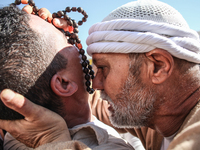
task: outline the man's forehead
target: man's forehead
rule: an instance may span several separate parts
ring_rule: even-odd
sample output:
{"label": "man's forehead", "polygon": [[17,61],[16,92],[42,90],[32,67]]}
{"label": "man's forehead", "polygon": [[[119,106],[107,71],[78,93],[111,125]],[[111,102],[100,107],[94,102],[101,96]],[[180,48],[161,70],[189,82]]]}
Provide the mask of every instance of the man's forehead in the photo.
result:
{"label": "man's forehead", "polygon": [[127,55],[129,54],[121,53],[93,53],[92,55],[92,59],[95,60],[105,59],[109,59],[110,58],[111,59],[115,57],[126,55]]}
{"label": "man's forehead", "polygon": [[117,55],[123,55],[123,54],[109,53],[93,53],[92,55],[92,59],[94,64],[105,63],[109,63],[116,59]]}
{"label": "man's forehead", "polygon": [[101,63],[101,64],[103,63],[107,63],[115,65],[115,62],[122,61],[128,63],[126,62],[130,61],[129,56],[129,54],[121,53],[94,53],[93,52],[92,57],[93,62],[95,65]]}
{"label": "man's forehead", "polygon": [[97,63],[101,61],[105,61],[106,59],[106,54],[105,53],[101,54],[103,53],[96,53],[92,54],[92,57],[93,63]]}

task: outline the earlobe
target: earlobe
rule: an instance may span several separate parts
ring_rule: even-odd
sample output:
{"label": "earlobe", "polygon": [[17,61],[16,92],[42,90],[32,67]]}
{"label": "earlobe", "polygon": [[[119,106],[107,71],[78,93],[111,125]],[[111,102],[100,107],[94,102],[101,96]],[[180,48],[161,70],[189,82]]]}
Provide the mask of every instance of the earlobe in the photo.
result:
{"label": "earlobe", "polygon": [[174,61],[172,56],[171,55],[171,54],[164,50],[160,49],[156,49],[151,51],[147,53],[146,52],[146,57],[150,60],[153,65],[152,64],[150,70],[151,76],[150,74],[153,83],[156,84],[160,84],[164,82],[171,74],[174,66]]}
{"label": "earlobe", "polygon": [[60,75],[56,73],[52,78],[51,81],[51,88],[54,93],[59,96],[64,97],[70,96],[74,94],[78,89],[78,85],[74,82],[70,80],[65,77],[63,77]]}

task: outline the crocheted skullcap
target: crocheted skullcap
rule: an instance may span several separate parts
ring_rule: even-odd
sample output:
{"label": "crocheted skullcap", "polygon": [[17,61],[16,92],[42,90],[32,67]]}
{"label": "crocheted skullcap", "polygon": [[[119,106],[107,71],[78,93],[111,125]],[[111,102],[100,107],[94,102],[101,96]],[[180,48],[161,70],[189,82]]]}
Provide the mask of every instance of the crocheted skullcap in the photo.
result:
{"label": "crocheted skullcap", "polygon": [[118,8],[112,12],[106,17],[102,20],[104,21],[108,21],[116,19],[121,19],[121,18],[125,19],[126,18],[131,19],[149,20],[157,22],[161,22],[166,23],[173,24],[173,25],[182,27],[189,28],[189,27],[187,23],[180,13],[169,5],[159,1],[155,0],[139,0],[137,1],[131,2],[124,5]]}
{"label": "crocheted skullcap", "polygon": [[95,24],[89,29],[89,35],[86,42],[88,46],[87,51],[90,56],[93,53],[143,53],[148,52],[156,48],[160,48],[165,50],[172,54],[173,56],[193,62],[200,63],[200,47],[199,36],[197,32],[189,28],[188,24],[179,12],[172,7],[165,3],[155,0],[138,0],[125,4],[111,12],[108,16],[103,19],[103,21]]}

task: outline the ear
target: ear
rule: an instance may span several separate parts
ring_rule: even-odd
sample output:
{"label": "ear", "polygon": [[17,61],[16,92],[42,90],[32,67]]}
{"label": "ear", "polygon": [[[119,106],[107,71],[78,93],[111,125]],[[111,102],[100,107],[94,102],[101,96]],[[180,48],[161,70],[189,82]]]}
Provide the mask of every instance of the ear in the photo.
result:
{"label": "ear", "polygon": [[166,80],[171,74],[174,66],[174,61],[172,55],[166,51],[161,49],[155,49],[151,51],[147,53],[146,52],[146,57],[150,60],[153,65],[149,65],[150,72],[152,81],[154,84],[160,84]]}
{"label": "ear", "polygon": [[64,97],[70,96],[74,94],[78,89],[78,85],[74,82],[70,80],[66,77],[64,77],[61,75],[57,73],[52,77],[51,82],[51,87],[54,93],[59,96]]}

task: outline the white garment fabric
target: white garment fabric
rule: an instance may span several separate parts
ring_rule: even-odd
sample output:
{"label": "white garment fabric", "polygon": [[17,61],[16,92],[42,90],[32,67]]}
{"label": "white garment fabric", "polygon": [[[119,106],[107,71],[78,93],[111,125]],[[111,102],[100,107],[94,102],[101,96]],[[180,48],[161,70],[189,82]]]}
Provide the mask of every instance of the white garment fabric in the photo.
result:
{"label": "white garment fabric", "polygon": [[[182,17],[175,9],[164,3],[158,1],[152,0],[145,0],[149,2],[147,7],[145,3],[138,3],[138,1],[131,2],[116,9],[101,22],[94,24],[89,30],[89,35],[86,42],[88,46],[87,52],[90,56],[94,53],[143,53],[148,52],[156,48],[164,49],[177,58],[184,59],[188,61],[196,63],[200,63],[200,43],[199,36],[197,32],[189,28],[189,27],[184,19],[178,19]],[[138,9],[140,13],[149,12],[149,7],[153,8],[157,8],[158,17],[148,17],[143,14],[138,18],[132,14],[127,17],[128,8],[133,10]],[[174,11],[175,14],[169,14],[173,16],[169,20],[169,16],[166,11],[165,13],[161,12],[163,8],[163,6],[168,7],[169,11]],[[180,21],[180,25],[179,23],[173,24],[176,19]],[[122,14],[118,17],[114,17],[119,15],[119,10]],[[142,6],[144,10],[139,10]],[[141,16],[145,16],[143,19]]]}
{"label": "white garment fabric", "polygon": [[170,144],[174,138],[177,133],[174,134],[168,137],[164,137],[162,142],[161,149],[159,150],[167,150]]}
{"label": "white garment fabric", "polygon": [[[111,127],[101,122],[95,117],[94,116],[95,120],[93,122],[89,122],[85,124],[78,125],[69,130],[70,134],[71,135],[73,140],[76,140],[82,142],[93,150],[100,150],[113,149],[113,148],[116,150],[133,150],[134,148],[126,141],[122,139],[117,131]],[[85,128],[91,128],[95,133],[95,137],[94,134],[94,133]],[[85,129],[87,130],[84,130]]]}
{"label": "white garment fabric", "polygon": [[[117,131],[113,128],[107,125],[100,121],[94,116],[93,115],[94,121],[86,123],[86,125],[94,125],[99,127],[105,130],[105,132],[106,130],[108,134],[118,138],[122,138],[121,137]],[[76,126],[72,128],[72,131],[75,127],[76,128]]]}
{"label": "white garment fabric", "polygon": [[133,146],[135,150],[145,150],[145,149],[140,140],[138,140],[140,139],[134,136],[128,132],[129,133],[121,133],[120,136],[127,141]]}

